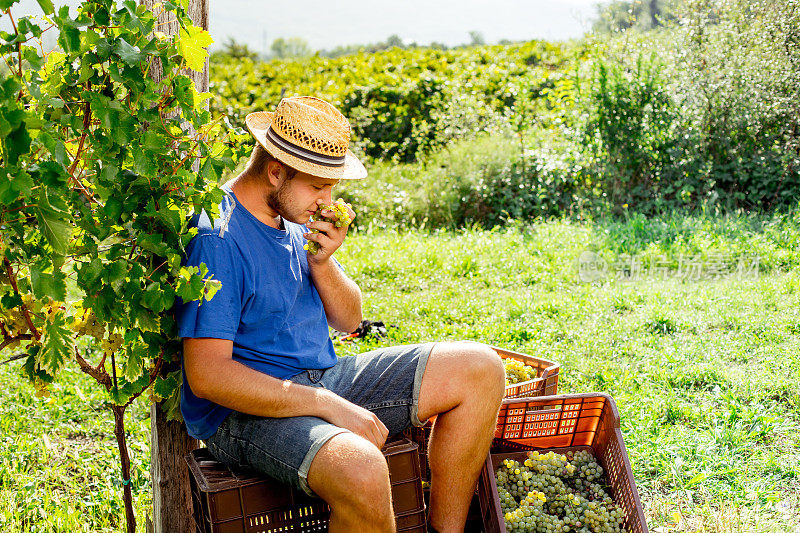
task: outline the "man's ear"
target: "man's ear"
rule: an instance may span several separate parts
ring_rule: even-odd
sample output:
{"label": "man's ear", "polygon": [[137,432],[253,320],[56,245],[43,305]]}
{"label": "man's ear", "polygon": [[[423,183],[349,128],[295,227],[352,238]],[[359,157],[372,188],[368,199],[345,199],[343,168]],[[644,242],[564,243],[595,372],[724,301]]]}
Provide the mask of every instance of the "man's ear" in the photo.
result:
{"label": "man's ear", "polygon": [[282,163],[276,160],[270,160],[267,164],[267,178],[272,185],[276,187],[279,186],[283,167]]}

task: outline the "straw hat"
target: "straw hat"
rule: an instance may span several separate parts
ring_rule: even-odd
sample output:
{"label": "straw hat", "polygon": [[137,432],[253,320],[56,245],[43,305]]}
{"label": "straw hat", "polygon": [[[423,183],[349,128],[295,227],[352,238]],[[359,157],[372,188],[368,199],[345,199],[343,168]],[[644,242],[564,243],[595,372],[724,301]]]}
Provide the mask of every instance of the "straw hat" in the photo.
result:
{"label": "straw hat", "polygon": [[367,171],[361,162],[348,148],[350,137],[350,125],[346,118],[328,102],[317,98],[303,96],[282,99],[274,112],[255,112],[247,115],[245,121],[248,129],[256,139],[273,157],[295,169],[319,177],[335,179],[361,179],[366,177]]}

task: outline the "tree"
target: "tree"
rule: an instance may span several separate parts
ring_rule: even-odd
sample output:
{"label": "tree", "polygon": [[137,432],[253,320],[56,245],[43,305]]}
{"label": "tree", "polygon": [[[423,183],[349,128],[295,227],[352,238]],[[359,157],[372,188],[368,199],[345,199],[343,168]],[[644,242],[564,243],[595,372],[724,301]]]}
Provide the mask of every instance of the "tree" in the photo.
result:
{"label": "tree", "polygon": [[391,34],[387,39],[385,44],[387,48],[395,47],[403,49],[404,45],[402,38],[396,34]]}
{"label": "tree", "polygon": [[276,58],[297,58],[310,56],[312,51],[306,40],[299,37],[291,37],[286,39],[282,38],[275,39],[271,45],[271,49]]}
{"label": "tree", "polygon": [[[0,192],[0,322],[1,348],[20,347],[24,372],[43,395],[65,364],[76,364],[108,392],[108,407],[113,414],[120,457],[128,533],[136,529],[131,501],[130,466],[124,426],[125,409],[148,390],[154,399],[164,401],[168,416],[177,417],[179,377],[177,331],[170,310],[177,295],[187,301],[212,297],[219,284],[208,277],[205,269],[181,267],[182,252],[192,233],[187,230],[189,215],[203,208],[213,214],[223,194],[216,184],[224,170],[234,167],[240,154],[229,145],[241,134],[212,119],[204,104],[208,96],[198,92],[185,71],[204,71],[210,35],[187,16],[188,1],[160,4],[157,13],[128,0],[119,6],[115,0],[84,0],[73,19],[66,5],[55,12],[50,1],[39,2],[57,30],[59,49],[43,55],[38,44],[44,30],[30,16],[15,20],[10,11],[13,0],[2,3],[13,33],[2,35],[0,52],[8,68],[0,72]],[[158,19],[176,24],[175,36],[164,33]],[[67,300],[68,288],[78,299]]]}
{"label": "tree", "polygon": [[478,46],[485,45],[485,39],[481,31],[474,30],[469,32],[470,40],[470,46]]}
{"label": "tree", "polygon": [[622,31],[633,28],[644,30],[656,28],[676,19],[676,14],[684,4],[686,0],[647,0],[646,4],[643,0],[616,0],[597,5],[598,17],[593,26],[594,31],[609,33],[608,32]]}
{"label": "tree", "polygon": [[229,37],[226,43],[224,43],[221,51],[215,53],[214,55],[223,55],[236,60],[247,58],[253,60],[258,59],[258,55],[255,51],[251,50],[247,44],[238,42],[235,38]]}

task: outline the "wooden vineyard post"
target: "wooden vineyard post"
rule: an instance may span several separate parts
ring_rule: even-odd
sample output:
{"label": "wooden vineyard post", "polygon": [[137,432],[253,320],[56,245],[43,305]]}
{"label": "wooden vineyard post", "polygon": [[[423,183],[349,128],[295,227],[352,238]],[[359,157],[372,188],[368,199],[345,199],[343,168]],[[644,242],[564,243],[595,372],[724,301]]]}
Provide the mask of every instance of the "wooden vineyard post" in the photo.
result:
{"label": "wooden vineyard post", "polygon": [[[151,407],[151,478],[153,490],[153,533],[195,533],[196,527],[192,513],[192,506],[188,470],[183,457],[192,450],[199,447],[199,442],[188,436],[184,424],[167,420],[165,411],[160,403],[154,403]],[[208,22],[209,4],[208,0],[190,0],[187,12],[195,25],[207,30],[209,26]],[[207,92],[209,84],[209,65],[208,58],[202,72],[187,71],[199,92]],[[170,21],[169,14],[161,14],[159,18],[159,30],[168,35],[177,35],[179,27],[176,20]],[[158,81],[163,75],[160,62],[154,62],[150,75]],[[159,0],[141,0],[141,3],[151,9]]]}

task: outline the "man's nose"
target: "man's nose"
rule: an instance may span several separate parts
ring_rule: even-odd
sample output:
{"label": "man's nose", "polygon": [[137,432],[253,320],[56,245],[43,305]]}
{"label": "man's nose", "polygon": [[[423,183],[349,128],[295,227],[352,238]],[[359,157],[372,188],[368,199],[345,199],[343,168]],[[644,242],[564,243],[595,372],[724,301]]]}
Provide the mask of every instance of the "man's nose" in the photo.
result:
{"label": "man's nose", "polygon": [[323,204],[330,205],[332,204],[332,190],[329,188],[327,188],[322,191],[321,199]]}

